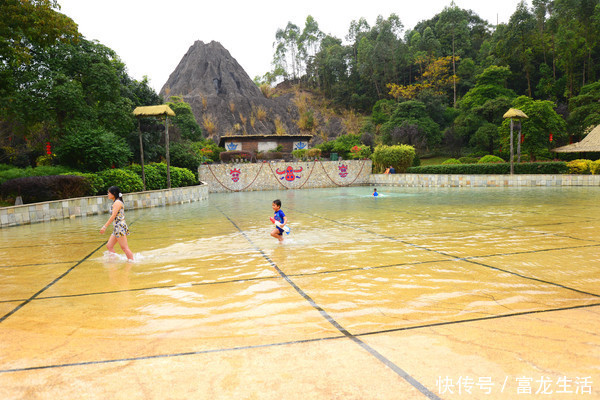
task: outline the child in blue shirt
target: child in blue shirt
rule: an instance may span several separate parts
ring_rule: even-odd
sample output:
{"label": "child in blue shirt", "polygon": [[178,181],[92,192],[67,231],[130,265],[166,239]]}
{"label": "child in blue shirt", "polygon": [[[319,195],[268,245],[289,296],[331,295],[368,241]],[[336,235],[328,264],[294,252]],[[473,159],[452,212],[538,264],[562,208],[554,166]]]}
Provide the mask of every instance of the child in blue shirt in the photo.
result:
{"label": "child in blue shirt", "polygon": [[[287,218],[281,209],[281,202],[278,198],[272,202],[272,208],[274,211],[274,219],[282,224],[280,225],[284,227],[287,222]],[[275,229],[271,232],[271,236],[279,240],[280,243],[283,242],[283,234],[284,230],[279,227],[275,226]]]}
{"label": "child in blue shirt", "polygon": [[373,196],[377,197],[379,195],[376,188],[375,187],[373,194]]}

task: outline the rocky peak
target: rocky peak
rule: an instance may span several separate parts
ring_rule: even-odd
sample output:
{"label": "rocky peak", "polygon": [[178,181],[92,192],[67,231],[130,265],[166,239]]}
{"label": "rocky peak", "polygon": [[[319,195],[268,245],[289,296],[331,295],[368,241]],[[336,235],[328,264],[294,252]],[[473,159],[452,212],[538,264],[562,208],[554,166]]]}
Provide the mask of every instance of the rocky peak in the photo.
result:
{"label": "rocky peak", "polygon": [[224,47],[218,42],[213,41],[207,44],[197,40],[188,50],[161,90],[160,93],[166,101],[172,96],[181,96],[191,107],[197,121],[207,135],[217,141],[222,136],[230,134],[276,134],[276,132],[288,134],[300,134],[297,124],[298,111],[292,100],[292,96],[283,96],[273,99],[267,99],[245,71]]}

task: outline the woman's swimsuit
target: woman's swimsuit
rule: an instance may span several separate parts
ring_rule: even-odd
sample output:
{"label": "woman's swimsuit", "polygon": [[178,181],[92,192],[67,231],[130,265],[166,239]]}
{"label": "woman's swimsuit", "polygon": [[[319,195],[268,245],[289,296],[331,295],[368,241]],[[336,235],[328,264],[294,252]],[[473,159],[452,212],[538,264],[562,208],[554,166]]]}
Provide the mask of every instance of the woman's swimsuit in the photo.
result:
{"label": "woman's swimsuit", "polygon": [[[130,233],[128,227],[125,221],[124,211],[124,207],[121,207],[116,216],[114,220],[114,226],[113,235],[116,237],[120,237],[131,234]],[[113,202],[113,206],[114,208],[114,204]]]}

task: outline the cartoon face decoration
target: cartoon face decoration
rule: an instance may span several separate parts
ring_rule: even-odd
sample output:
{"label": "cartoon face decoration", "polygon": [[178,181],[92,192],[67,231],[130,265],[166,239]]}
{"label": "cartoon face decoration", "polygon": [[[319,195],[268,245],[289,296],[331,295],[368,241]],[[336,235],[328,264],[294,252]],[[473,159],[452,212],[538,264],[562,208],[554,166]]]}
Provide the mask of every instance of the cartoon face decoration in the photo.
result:
{"label": "cartoon face decoration", "polygon": [[241,173],[241,169],[237,169],[233,168],[235,169],[230,170],[230,172],[232,179],[233,182],[237,182],[239,181],[239,177]]}
{"label": "cartoon face decoration", "polygon": [[290,182],[295,180],[296,178],[300,180],[301,177],[295,174],[300,172],[303,170],[302,166],[299,170],[294,170],[292,166],[288,166],[284,171],[279,171],[279,169],[275,170],[277,174],[281,175],[286,174],[279,179],[284,179]]}
{"label": "cartoon face decoration", "polygon": [[348,173],[347,170],[348,166],[343,164],[338,166],[340,173],[339,171],[339,176],[343,178],[347,177]]}

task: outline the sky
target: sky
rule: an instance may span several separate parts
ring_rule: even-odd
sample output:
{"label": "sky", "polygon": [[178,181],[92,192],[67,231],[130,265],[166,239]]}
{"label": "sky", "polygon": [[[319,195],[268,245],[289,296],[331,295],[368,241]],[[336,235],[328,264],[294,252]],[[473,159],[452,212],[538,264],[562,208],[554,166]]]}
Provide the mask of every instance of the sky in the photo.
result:
{"label": "sky", "polygon": [[[151,87],[158,93],[189,48],[198,40],[208,43],[212,41],[220,42],[237,61],[250,77],[261,76],[272,69],[272,63],[276,30],[285,28],[289,21],[303,29],[307,16],[311,15],[317,22],[321,31],[344,40],[351,22],[364,17],[372,27],[379,15],[387,19],[393,12],[399,16],[405,31],[413,28],[420,21],[430,19],[451,4],[451,0],[380,0],[364,1],[346,0],[258,1],[172,0],[57,0],[61,7],[60,11],[74,20],[82,34],[89,40],[96,40],[115,51],[126,66],[129,75],[138,81],[147,75]],[[458,7],[472,10],[483,19],[493,24],[507,22],[521,0],[454,0]]]}

